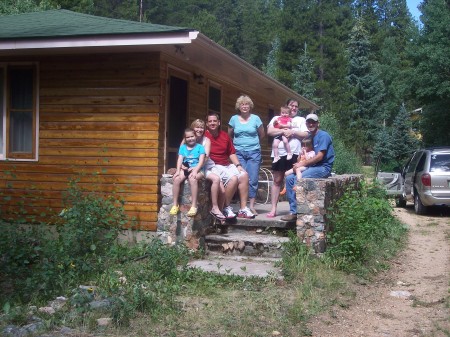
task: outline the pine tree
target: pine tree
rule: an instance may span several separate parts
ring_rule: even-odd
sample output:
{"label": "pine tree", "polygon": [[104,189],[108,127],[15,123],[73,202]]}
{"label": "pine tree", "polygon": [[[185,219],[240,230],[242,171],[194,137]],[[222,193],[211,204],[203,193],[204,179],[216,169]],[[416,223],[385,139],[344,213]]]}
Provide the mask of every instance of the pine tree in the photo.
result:
{"label": "pine tree", "polygon": [[295,82],[294,71],[298,67],[299,57],[303,54],[304,42],[308,44],[308,55],[314,60],[315,96],[321,98],[321,103],[324,108],[337,114],[343,114],[347,109],[346,89],[347,61],[345,53],[345,48],[349,33],[353,24],[352,1],[348,0],[284,0],[281,13],[282,31],[280,36],[281,40],[280,67],[280,81],[292,88]]}
{"label": "pine tree", "polygon": [[428,145],[450,145],[450,139],[450,52],[450,5],[448,1],[440,0],[429,0],[423,2],[420,8],[422,12],[421,20],[423,24],[417,45],[413,48],[412,53],[414,57],[414,66],[412,69],[410,80],[413,95],[417,97],[423,108],[423,120],[421,124],[421,129],[423,136],[424,143]]}
{"label": "pine tree", "polygon": [[382,126],[377,132],[375,144],[374,144],[372,156],[375,168],[375,172],[379,172],[381,164],[390,162],[394,157],[392,151],[394,145],[392,139],[392,132],[391,128],[386,126]]}
{"label": "pine tree", "polygon": [[391,152],[393,158],[400,162],[407,158],[411,152],[417,148],[419,143],[417,138],[415,136],[412,127],[411,115],[408,113],[404,104],[402,104],[398,113],[395,118],[393,122],[392,129],[392,148]]}
{"label": "pine tree", "polygon": [[280,40],[277,36],[274,41],[272,43],[272,48],[267,57],[266,65],[262,67],[265,74],[275,79],[277,79],[279,70],[278,63],[278,59],[280,48]]}
{"label": "pine tree", "polygon": [[296,68],[293,73],[294,79],[293,89],[301,95],[308,99],[313,100],[317,103],[319,103],[319,99],[314,98],[315,91],[314,64],[313,60],[310,56],[307,51],[307,45],[305,41],[304,51],[300,55],[297,67]]}
{"label": "pine tree", "polygon": [[353,109],[349,115],[350,120],[348,122],[352,129],[358,152],[367,159],[371,148],[374,143],[378,126],[385,122],[383,120],[382,102],[384,95],[384,87],[382,82],[379,78],[379,73],[376,66],[370,60],[370,43],[362,18],[358,18],[350,36],[349,46],[348,50],[349,54],[349,70],[348,81],[350,86],[353,90],[352,95]]}
{"label": "pine tree", "polygon": [[19,1],[15,0],[4,0],[0,2],[0,15],[5,15],[16,14],[54,9],[58,7],[53,4],[48,0],[23,0]]}

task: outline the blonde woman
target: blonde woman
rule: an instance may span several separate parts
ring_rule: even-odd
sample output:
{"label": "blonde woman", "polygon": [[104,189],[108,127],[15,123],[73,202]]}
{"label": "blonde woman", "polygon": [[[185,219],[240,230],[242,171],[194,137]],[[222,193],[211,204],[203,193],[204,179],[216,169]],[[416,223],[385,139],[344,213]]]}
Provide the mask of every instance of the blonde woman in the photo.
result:
{"label": "blonde woman", "polygon": [[248,174],[249,178],[249,188],[248,192],[250,213],[246,208],[240,215],[238,212],[238,217],[252,218],[257,214],[255,207],[255,202],[258,186],[260,163],[261,165],[261,147],[260,143],[265,134],[264,128],[260,117],[252,112],[254,104],[250,97],[246,95],[241,95],[237,100],[235,106],[237,114],[232,116],[228,124],[228,133],[233,142],[239,162]]}

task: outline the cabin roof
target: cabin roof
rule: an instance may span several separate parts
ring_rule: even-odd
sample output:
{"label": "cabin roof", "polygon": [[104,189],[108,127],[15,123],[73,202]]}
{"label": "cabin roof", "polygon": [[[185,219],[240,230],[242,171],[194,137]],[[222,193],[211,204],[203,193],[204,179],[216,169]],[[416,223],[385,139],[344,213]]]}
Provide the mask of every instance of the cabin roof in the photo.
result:
{"label": "cabin roof", "polygon": [[154,33],[170,33],[194,31],[194,29],[130,21],[96,16],[64,10],[48,10],[50,11],[34,12],[20,14],[0,16],[0,39],[50,38],[53,37],[75,37],[97,35],[143,34]]}
{"label": "cabin roof", "polygon": [[228,50],[194,29],[145,23],[101,17],[64,10],[50,10],[46,11],[0,16],[0,56],[10,56],[48,54],[68,54],[101,52],[106,53],[141,52],[161,52],[189,63],[199,69],[207,69],[211,71],[220,71],[222,80],[239,86],[244,77],[249,83],[247,89],[255,91],[263,91],[270,96],[277,92],[279,96],[294,98],[300,102],[304,108],[314,112],[319,106],[264,73]]}

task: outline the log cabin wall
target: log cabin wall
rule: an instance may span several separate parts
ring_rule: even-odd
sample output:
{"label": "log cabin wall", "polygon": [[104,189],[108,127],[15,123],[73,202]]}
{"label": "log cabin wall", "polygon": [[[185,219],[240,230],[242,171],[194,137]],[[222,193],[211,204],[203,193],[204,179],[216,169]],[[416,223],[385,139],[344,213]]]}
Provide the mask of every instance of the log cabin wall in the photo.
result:
{"label": "log cabin wall", "polygon": [[[69,55],[9,58],[0,58],[0,62],[37,62],[39,70],[39,122],[38,161],[0,161],[0,205],[3,216],[14,213],[22,202],[29,215],[49,214],[50,208],[55,215],[63,206],[62,197],[71,179],[80,179],[79,185],[84,188],[108,193],[115,193],[126,201],[125,208],[128,214],[137,219],[138,229],[155,231],[160,203],[159,178],[164,171],[165,163],[164,145],[167,128],[165,117],[168,105],[168,78],[170,68],[183,72],[188,80],[188,108],[187,125],[197,118],[205,120],[208,109],[208,91],[210,83],[221,89],[221,105],[222,129],[226,131],[228,122],[234,113],[235,100],[242,94],[248,94],[255,104],[254,113],[259,115],[266,130],[270,107],[277,113],[283,101],[276,101],[262,90],[257,92],[248,92],[246,83],[230,83],[224,80],[225,76],[210,69],[199,69],[182,60],[156,53],[143,53]],[[270,145],[265,137],[262,143],[263,166],[270,167]],[[193,78],[194,73],[203,75],[203,84]]]}
{"label": "log cabin wall", "polygon": [[[109,54],[49,56],[21,58],[20,61],[38,62],[39,72],[39,121],[38,162],[0,161],[1,180],[0,185],[2,196],[0,200],[3,218],[22,202],[29,214],[39,215],[52,209],[55,215],[62,207],[62,193],[67,190],[69,179],[80,179],[79,185],[84,188],[109,193],[116,193],[126,201],[125,208],[130,216],[136,217],[139,229],[156,230],[156,225],[159,197],[159,178],[163,170],[162,149],[163,139],[160,126],[161,114],[161,86],[159,74],[159,53]],[[4,62],[19,61],[2,58]]]}

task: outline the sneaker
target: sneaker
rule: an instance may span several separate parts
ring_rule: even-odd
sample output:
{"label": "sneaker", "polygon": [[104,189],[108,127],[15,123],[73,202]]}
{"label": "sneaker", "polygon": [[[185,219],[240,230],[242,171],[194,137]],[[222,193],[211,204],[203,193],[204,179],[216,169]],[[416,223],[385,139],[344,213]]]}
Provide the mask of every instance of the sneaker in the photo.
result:
{"label": "sneaker", "polygon": [[276,158],[275,156],[272,163],[275,163],[279,161],[280,159],[281,158],[277,156]]}
{"label": "sneaker", "polygon": [[231,219],[236,217],[236,215],[233,211],[232,207],[231,206],[227,206],[227,208],[226,206],[222,212],[224,216],[228,219]]}
{"label": "sneaker", "polygon": [[240,218],[247,218],[251,219],[255,218],[255,216],[250,210],[248,207],[246,207],[240,210],[239,211],[237,216]]}
{"label": "sneaker", "polygon": [[291,155],[293,154],[287,154],[286,160],[291,160],[293,156]]}

